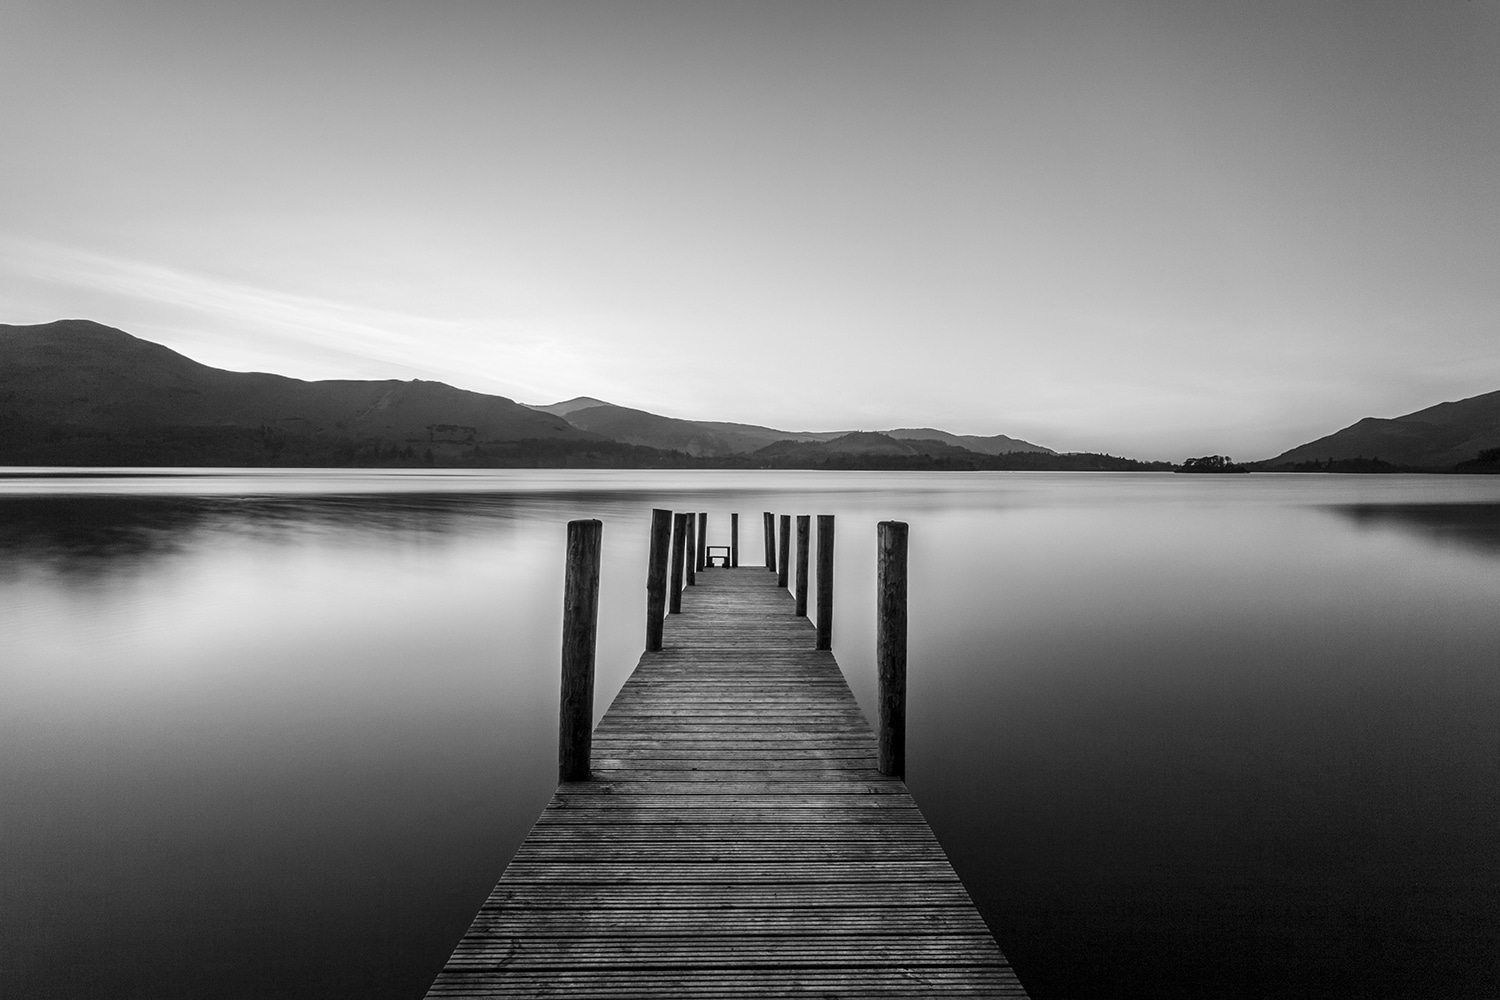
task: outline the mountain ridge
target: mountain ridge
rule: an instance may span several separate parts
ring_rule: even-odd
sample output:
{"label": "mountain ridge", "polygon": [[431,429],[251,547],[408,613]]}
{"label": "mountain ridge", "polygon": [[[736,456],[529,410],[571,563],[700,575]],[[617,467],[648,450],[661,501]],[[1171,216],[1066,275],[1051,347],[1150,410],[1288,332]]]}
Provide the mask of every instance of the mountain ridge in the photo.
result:
{"label": "mountain ridge", "polygon": [[[576,427],[635,445],[683,451],[696,457],[721,457],[752,454],[784,440],[805,443],[828,442],[861,432],[844,430],[830,431],[788,431],[760,425],[668,417],[635,408],[579,397],[571,400],[545,405],[530,404],[535,408],[560,415]],[[992,456],[1020,452],[1056,453],[1052,449],[1003,435],[988,436],[956,435],[942,430],[904,428],[872,432],[903,440],[938,440],[970,452]],[[575,405],[587,399],[599,405]]]}
{"label": "mountain ridge", "polygon": [[1339,463],[1380,462],[1404,470],[1448,470],[1477,458],[1480,454],[1500,446],[1500,390],[1458,400],[1446,401],[1393,418],[1365,417],[1344,428],[1252,465],[1267,471],[1308,467],[1337,468]]}
{"label": "mountain ridge", "polygon": [[[552,404],[530,405],[429,380],[303,380],[265,372],[230,372],[203,364],[158,344],[91,320],[63,320],[33,325],[0,324],[0,465],[452,465],[486,467],[633,467],[999,469],[1153,469],[1166,465],[1085,453],[1061,453],[1004,435],[959,435],[924,426],[880,431],[788,431],[752,424],[672,418],[582,395]],[[1250,470],[1303,472],[1500,471],[1500,390],[1438,404],[1394,418],[1369,418],[1249,466]]]}
{"label": "mountain ridge", "polygon": [[[689,467],[695,464],[762,467],[777,456],[756,454],[779,442],[826,444],[852,432],[792,432],[756,425],[671,418],[585,396],[537,406],[427,380],[304,380],[265,372],[233,372],[208,366],[161,345],[94,321],[72,319],[32,325],[0,324],[0,465],[136,464],[489,464]],[[845,462],[866,453],[851,438],[846,449],[824,449],[825,459]],[[931,462],[929,452],[908,447],[884,456]],[[982,461],[994,455],[954,446],[953,453]],[[977,441],[1023,443],[1001,435]],[[930,431],[952,441],[960,436]],[[1046,456],[1051,450],[1027,446]]]}

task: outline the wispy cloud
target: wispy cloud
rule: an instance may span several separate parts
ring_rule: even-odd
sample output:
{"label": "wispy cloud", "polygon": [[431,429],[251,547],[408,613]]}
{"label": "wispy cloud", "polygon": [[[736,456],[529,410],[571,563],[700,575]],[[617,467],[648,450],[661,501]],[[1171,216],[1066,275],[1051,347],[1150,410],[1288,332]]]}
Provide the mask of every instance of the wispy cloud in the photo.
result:
{"label": "wispy cloud", "polygon": [[[300,377],[426,377],[531,400],[568,392],[577,381],[610,383],[610,342],[604,317],[579,315],[509,318],[454,317],[373,307],[339,299],[286,291],[173,264],[128,259],[96,251],[37,240],[0,236],[0,272],[13,281],[20,276],[58,288],[64,300],[84,292],[89,300],[117,300],[125,317],[151,317],[155,328],[129,331],[188,350],[200,361],[230,367],[268,368]],[[112,315],[85,317],[118,323]]]}

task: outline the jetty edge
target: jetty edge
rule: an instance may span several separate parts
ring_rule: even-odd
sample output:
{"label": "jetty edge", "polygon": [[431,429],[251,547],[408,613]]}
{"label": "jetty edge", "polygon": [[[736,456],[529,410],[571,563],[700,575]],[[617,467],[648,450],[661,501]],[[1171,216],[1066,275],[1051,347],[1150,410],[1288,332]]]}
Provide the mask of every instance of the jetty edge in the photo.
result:
{"label": "jetty edge", "polygon": [[[799,615],[779,570],[738,565],[737,551],[710,570],[704,518],[655,511],[648,569],[647,650],[595,730],[577,724],[592,683],[600,530],[598,520],[570,523],[565,598],[558,788],[426,995],[430,998],[817,997],[1023,997],[1027,996],[902,781],[905,744],[906,524],[882,521],[877,532],[877,667],[880,680],[879,733],[866,722],[831,651],[833,518],[818,516],[820,573],[816,624]],[[799,515],[796,594],[807,595],[807,518]],[[767,539],[767,554],[785,568],[789,559]],[[666,594],[666,581],[686,581],[675,595]]]}

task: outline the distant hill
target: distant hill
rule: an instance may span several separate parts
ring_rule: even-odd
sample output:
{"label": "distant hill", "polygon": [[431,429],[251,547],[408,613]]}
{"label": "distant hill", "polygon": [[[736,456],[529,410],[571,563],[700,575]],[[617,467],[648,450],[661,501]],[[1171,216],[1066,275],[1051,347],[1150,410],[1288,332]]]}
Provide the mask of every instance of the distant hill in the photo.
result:
{"label": "distant hill", "polygon": [[265,441],[264,451],[288,447],[313,455],[331,449],[445,454],[476,443],[541,440],[574,441],[593,439],[558,416],[535,411],[506,398],[467,391],[432,381],[305,381],[272,374],[230,372],[200,364],[165,347],[91,321],[67,320],[34,326],[0,325],[0,414],[9,418],[7,453],[14,462],[19,449],[44,455],[37,434],[59,443],[120,439],[126,451],[145,441],[165,442],[169,437],[193,438],[199,451],[231,446],[238,455],[253,435]]}
{"label": "distant hill", "polygon": [[936,441],[904,442],[886,434],[874,432],[851,432],[826,441],[806,441],[784,440],[774,443],[755,452],[756,459],[787,460],[818,462],[837,456],[861,456],[908,457],[939,454],[954,455],[974,454]]}
{"label": "distant hill", "polygon": [[1060,454],[1038,451],[1016,451],[997,454],[983,454],[936,439],[897,439],[888,434],[873,432],[852,432],[830,440],[812,442],[782,441],[755,452],[752,458],[763,467],[798,469],[876,469],[922,471],[1166,471],[1172,467],[1167,463],[1147,462],[1088,453]]}
{"label": "distant hill", "polygon": [[668,417],[637,409],[606,403],[585,396],[571,400],[533,408],[562,416],[579,429],[632,445],[684,452],[693,457],[724,457],[749,454],[779,440],[828,440],[846,432],[790,432],[761,426],[717,421],[699,421]]}
{"label": "distant hill", "polygon": [[617,441],[633,445],[682,452],[695,457],[721,457],[747,454],[787,435],[783,432],[743,425],[701,422],[663,416],[642,410],[607,404],[568,410],[563,416],[576,428]]}
{"label": "distant hill", "polygon": [[532,409],[566,418],[569,414],[582,409],[614,405],[595,398],[586,396],[581,396],[565,401],[546,405],[532,404],[523,404]]}
{"label": "distant hill", "polygon": [[783,442],[814,443],[842,440],[851,448],[858,439],[850,434],[879,433],[890,439],[936,441],[970,452],[988,455],[1028,452],[1054,454],[1053,450],[1003,435],[988,437],[952,434],[943,430],[906,428],[882,432],[811,431],[788,431],[763,426],[717,421],[698,421],[666,417],[646,411],[595,401],[586,396],[571,400],[534,408],[562,416],[581,429],[634,445],[681,451],[697,457],[722,457],[751,454]]}
{"label": "distant hill", "polygon": [[1022,452],[1037,452],[1047,454],[1055,454],[1054,450],[1004,435],[984,436],[952,434],[944,431],[928,428],[902,428],[884,432],[891,437],[900,440],[935,440],[983,454],[994,455]]}
{"label": "distant hill", "polygon": [[218,370],[120,330],[83,319],[28,326],[0,325],[0,465],[196,465],[533,467],[919,469],[1123,469],[1149,466],[1108,456],[1064,455],[1002,435],[983,437],[908,427],[891,432],[789,431],[749,424],[672,418],[583,396],[553,404],[526,406],[512,400],[422,380],[301,380],[278,375]]}
{"label": "distant hill", "polygon": [[1354,460],[1368,460],[1406,469],[1447,470],[1476,459],[1481,452],[1500,447],[1500,390],[1457,401],[1446,402],[1395,418],[1386,419],[1369,417],[1334,433],[1289,450],[1269,460],[1255,464],[1255,468],[1270,470],[1318,464],[1337,472]]}

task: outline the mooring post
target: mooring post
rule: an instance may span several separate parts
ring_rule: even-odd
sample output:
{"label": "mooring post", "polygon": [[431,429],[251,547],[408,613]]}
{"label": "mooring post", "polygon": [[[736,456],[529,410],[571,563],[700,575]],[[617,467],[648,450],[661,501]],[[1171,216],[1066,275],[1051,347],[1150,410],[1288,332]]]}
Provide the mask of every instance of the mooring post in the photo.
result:
{"label": "mooring post", "polygon": [[779,588],[785,589],[788,585],[790,545],[790,515],[782,514],[779,518],[779,549],[777,567],[777,584]]}
{"label": "mooring post", "polygon": [[647,596],[646,651],[659,651],[662,647],[663,622],[666,603],[667,573],[673,515],[670,510],[653,509],[648,561]]}
{"label": "mooring post", "polygon": [[686,555],[685,566],[686,585],[691,586],[696,585],[697,552],[698,548],[696,541],[696,527],[698,516],[695,512],[687,515],[686,532]]}
{"label": "mooring post", "polygon": [[877,524],[877,623],[876,652],[878,676],[878,771],[885,775],[904,777],[906,733],[906,687],[908,596],[907,576],[908,525],[904,522],[885,521]]}
{"label": "mooring post", "polygon": [[810,533],[810,519],[808,515],[797,515],[796,520],[797,546],[797,577],[795,583],[795,616],[801,618],[807,617],[809,589]]}
{"label": "mooring post", "polygon": [[559,746],[559,781],[581,781],[590,778],[592,731],[602,524],[600,520],[575,520],[568,523],[563,614]]}
{"label": "mooring post", "polygon": [[818,556],[816,620],[816,650],[831,650],[833,607],[834,515],[817,515],[817,534]]}
{"label": "mooring post", "polygon": [[731,525],[730,554],[729,566],[737,568],[739,564],[738,557],[738,539],[739,535],[738,524],[738,513],[730,513]]}
{"label": "mooring post", "polygon": [[697,552],[696,558],[699,571],[708,568],[706,557],[707,519],[707,512],[701,512],[697,515],[698,519]]}
{"label": "mooring post", "polygon": [[682,607],[682,591],[684,580],[684,564],[686,555],[685,540],[688,522],[690,515],[684,512],[674,513],[673,524],[674,528],[671,555],[670,584],[668,593],[669,599],[669,614],[680,614]]}
{"label": "mooring post", "polygon": [[765,563],[769,572],[776,572],[774,517],[773,512],[765,511],[763,515],[763,532],[765,551]]}

